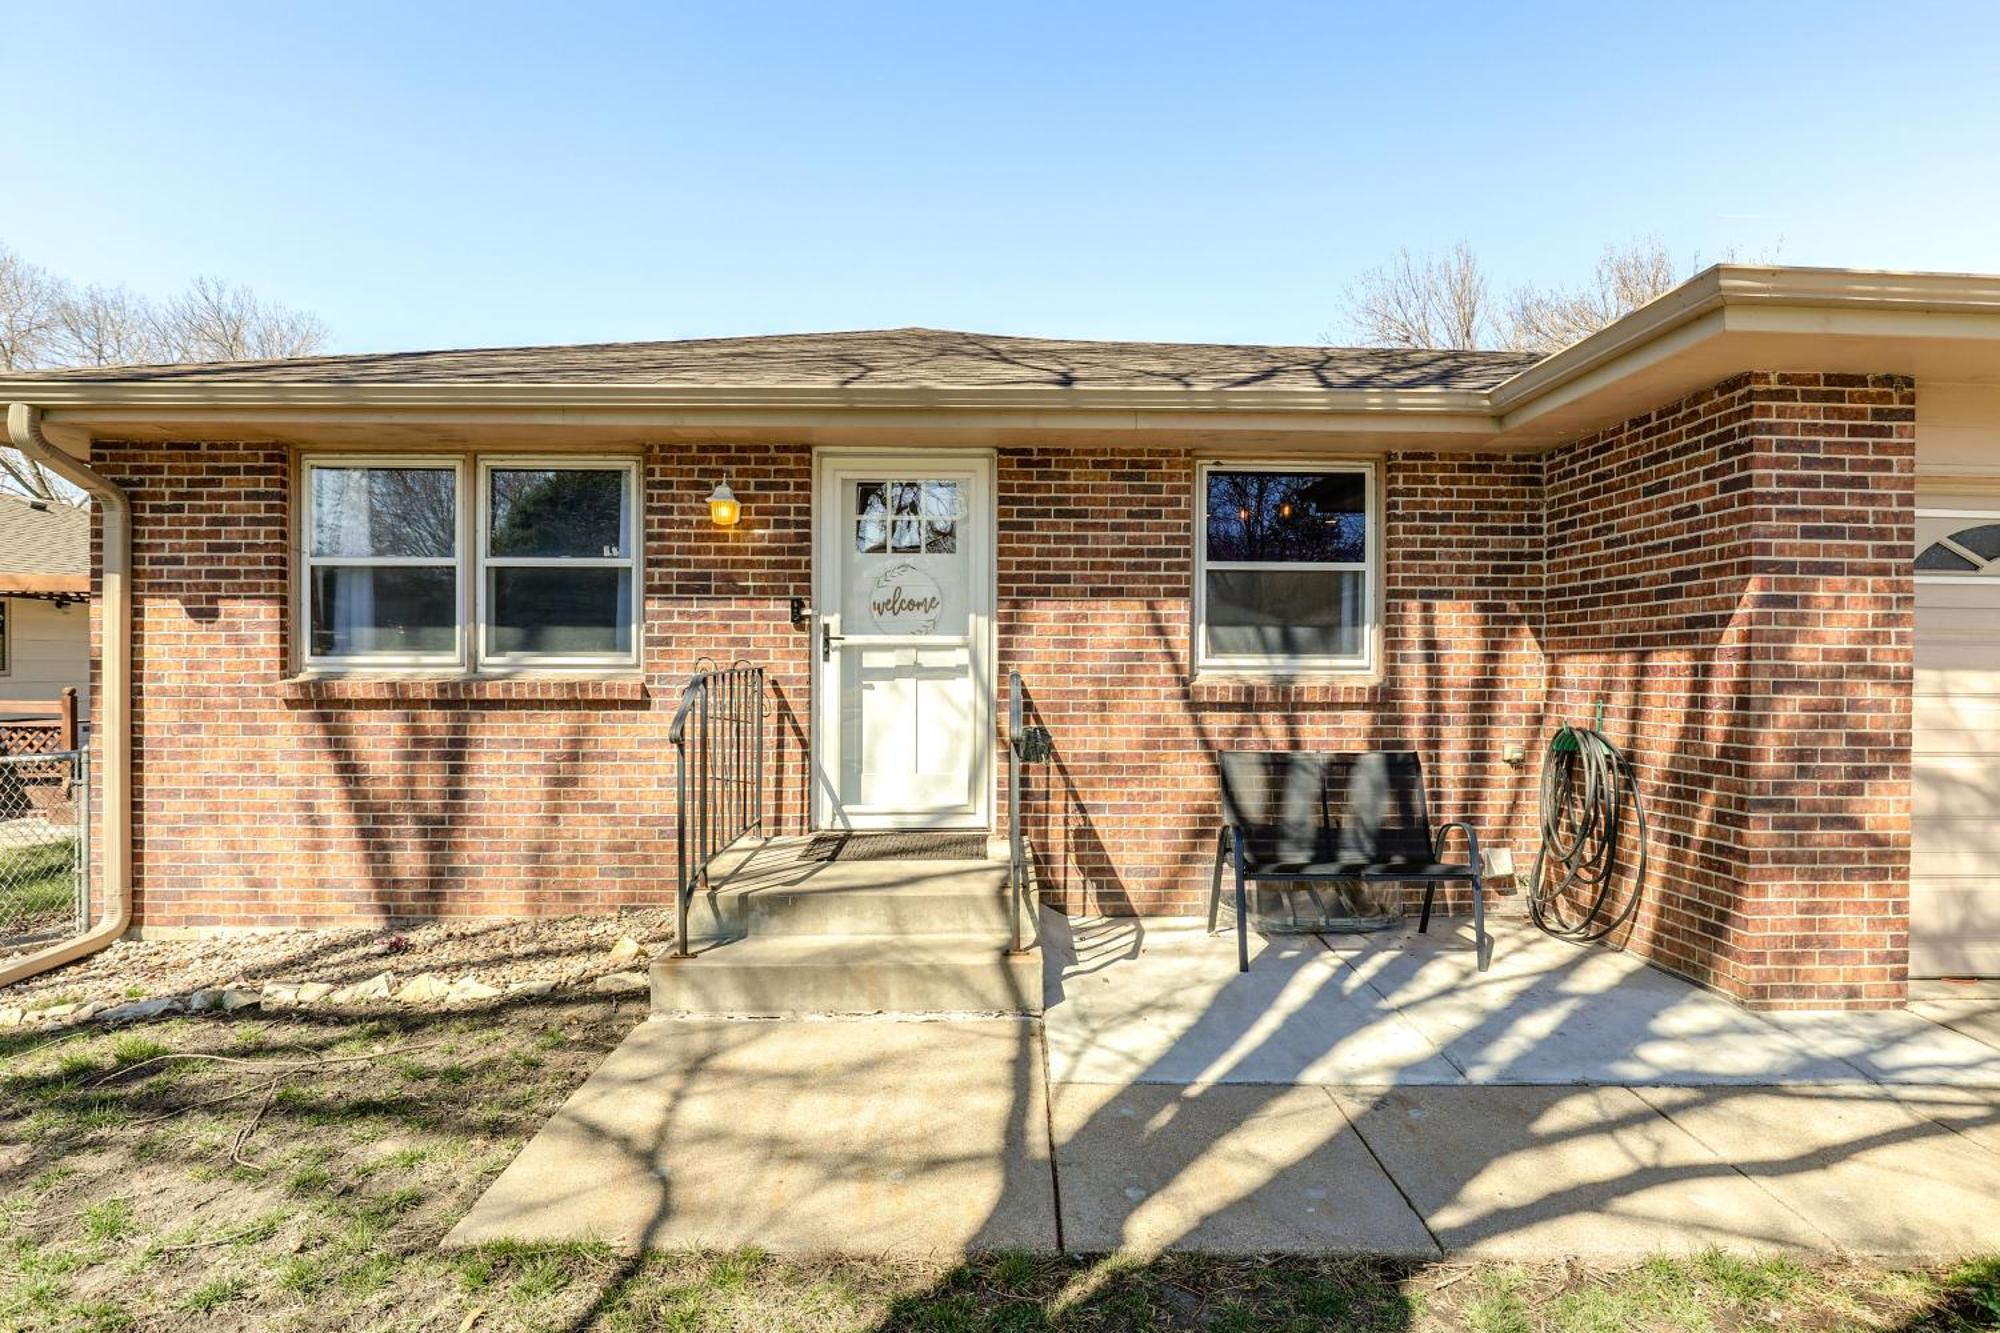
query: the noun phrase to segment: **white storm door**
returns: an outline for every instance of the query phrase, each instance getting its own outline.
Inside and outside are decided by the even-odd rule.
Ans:
[[[994,574],[990,459],[931,454],[822,455],[817,496],[814,773],[815,821],[822,828],[987,828],[991,784],[990,649]]]

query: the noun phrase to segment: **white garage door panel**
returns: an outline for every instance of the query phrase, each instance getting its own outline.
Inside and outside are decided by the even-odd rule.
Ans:
[[[2000,916],[1992,910],[1993,880],[1986,878],[1970,880],[1913,881],[1911,908],[1911,975],[1922,977],[1990,975],[1994,969],[1994,960],[2000,956]]]
[[[1911,975],[2000,975],[2000,569],[1942,581],[1920,574],[1916,589],[1912,758]],[[1995,519],[1978,511],[1995,507],[1991,498],[1969,503],[1964,497],[1920,496],[1917,550]]]
[[[1965,822],[1956,822],[1926,829],[1920,822],[1915,831],[1919,843],[1912,856],[1911,871],[1913,880],[1954,878],[1969,880],[1989,877],[2000,871],[2000,864],[1993,860],[1992,846],[2000,830],[1992,827],[1977,829]]]
[[[1934,750],[1917,752],[1912,759],[1912,816],[1918,820],[1935,821],[1942,819],[1983,820],[2000,814],[2000,774],[1993,759],[1973,754],[1939,753]],[[1934,738],[1920,732],[1923,741],[1934,743]]]
[[[1965,674],[1919,670],[1919,687],[1913,702],[1914,725],[1929,734],[1964,733],[1983,736],[2000,731],[2000,693],[1986,694],[1969,689],[1951,692],[1949,685],[1940,684],[1940,678],[1951,678]]]

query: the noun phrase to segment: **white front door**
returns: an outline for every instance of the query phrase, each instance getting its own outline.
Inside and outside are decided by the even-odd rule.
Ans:
[[[817,488],[814,774],[815,822],[826,829],[987,828],[991,786],[990,655],[994,570],[990,458],[929,454],[822,455]]]

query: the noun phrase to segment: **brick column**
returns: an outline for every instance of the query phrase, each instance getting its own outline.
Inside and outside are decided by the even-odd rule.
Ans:
[[[1915,389],[1906,379],[1832,374],[1753,376],[1752,420],[1755,448],[1749,583],[1742,608],[1747,629],[1738,751],[1749,802],[1743,842],[1743,895],[1737,934],[1746,1001],[1768,1007],[1870,1006],[1902,1003],[1907,982],[1912,680]]]
[[[1549,723],[1589,720],[1601,700],[1609,733],[1633,756],[1654,821],[1652,870],[1638,911],[1616,942],[1757,1007],[1883,1006],[1902,1003],[1906,984],[1915,390],[1906,379],[1849,375],[1747,373],[1545,456],[1547,543],[1541,637],[1549,673]]]

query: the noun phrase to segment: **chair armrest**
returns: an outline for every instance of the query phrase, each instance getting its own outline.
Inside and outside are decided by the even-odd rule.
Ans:
[[[1444,862],[1444,847],[1449,834],[1452,830],[1457,829],[1463,833],[1468,846],[1469,858],[1475,874],[1481,873],[1482,869],[1477,836],[1471,825],[1464,821],[1452,821],[1444,824],[1437,831],[1434,849],[1434,859],[1440,863]]]

